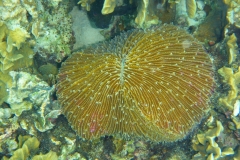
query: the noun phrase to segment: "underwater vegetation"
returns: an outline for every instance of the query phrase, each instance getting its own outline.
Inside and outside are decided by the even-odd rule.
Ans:
[[[81,137],[89,139],[98,138],[105,135],[120,135],[124,137],[141,137],[149,139],[153,141],[173,141],[184,138],[188,133],[201,119],[204,113],[208,111],[208,101],[214,81],[212,75],[212,62],[210,58],[204,50],[201,44],[185,31],[172,25],[163,25],[163,26],[150,29],[145,31],[141,30],[134,30],[120,35],[109,42],[104,42],[74,54],[64,62],[60,70],[57,88],[57,95],[63,111],[69,122]]]

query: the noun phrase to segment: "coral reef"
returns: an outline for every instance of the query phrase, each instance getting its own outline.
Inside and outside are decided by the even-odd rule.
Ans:
[[[239,73],[240,68],[236,71],[235,72],[233,68],[222,67],[224,68],[222,68],[218,70],[219,74],[223,77],[223,82],[228,84],[230,86],[230,90],[229,90],[227,95],[221,95],[219,99],[220,108],[224,114],[225,112],[226,116],[229,111],[230,116],[229,116],[234,125],[231,125],[233,124],[229,122],[229,128],[235,132],[237,138],[239,138],[239,134],[238,131],[240,128],[240,117],[238,116],[240,112],[240,103],[239,98],[240,100],[239,93],[240,75],[240,71]]]
[[[186,0],[186,7],[188,15],[190,18],[194,18],[197,8],[197,5],[195,0]]]
[[[173,141],[184,138],[189,131],[199,122],[205,112],[208,111],[208,100],[213,85],[212,70],[212,61],[197,41],[183,30],[171,25],[165,25],[158,28],[154,28],[145,32],[142,30],[137,30],[125,33],[109,42],[105,42],[101,43],[97,46],[87,48],[82,52],[73,54],[61,67],[57,87],[57,96],[63,108],[63,112],[67,118],[69,122],[81,137],[89,139],[93,139],[105,135],[118,135],[136,137],[148,138],[154,141]]]
[[[27,159],[30,155],[30,153],[35,152],[37,148],[38,148],[40,143],[37,139],[36,137],[24,137],[20,136],[18,137],[19,143],[19,149],[18,149],[15,151],[14,152],[11,158],[10,158],[11,160],[19,158],[20,159]]]
[[[19,145],[18,143],[18,148],[17,150],[13,152],[13,154],[9,159],[6,157],[3,158],[6,160],[14,160],[16,159],[23,160],[27,159],[37,151],[39,147],[40,143],[36,137],[22,136],[21,135],[18,137]],[[32,159],[33,160],[49,159],[53,160],[57,160],[58,158],[55,152],[54,152],[51,151],[44,155],[41,155],[43,154],[33,156]]]
[[[11,76],[7,74],[9,73],[4,73],[0,71],[0,105],[7,99],[8,95],[8,93],[7,88],[10,87],[11,87],[12,83]]]
[[[101,14],[105,15],[113,13],[115,8],[124,6],[129,5],[133,5],[137,6],[137,14],[135,18],[135,23],[133,26],[137,28],[148,28],[153,25],[157,24],[160,22],[171,22],[176,16],[177,22],[177,23],[181,23],[182,19],[186,19],[186,24],[184,25],[193,26],[197,26],[202,23],[206,15],[205,11],[203,11],[204,5],[204,1],[202,0],[197,1],[193,0],[173,0],[165,1],[167,0],[153,1],[146,0],[134,1],[129,0],[129,4],[126,4],[126,2],[122,0],[105,0],[102,9]],[[90,11],[90,5],[96,0],[83,0],[79,1],[79,3],[84,8],[88,11]]]
[[[240,1],[238,0],[223,0],[224,2],[228,7],[227,13],[227,17],[226,18],[228,19],[229,25],[233,25],[239,28],[240,28],[240,18],[239,20],[240,14]]]
[[[108,14],[113,12],[115,7],[116,7],[116,6],[118,2],[119,1],[121,2],[123,0],[108,0],[104,0],[104,2],[102,10],[102,14]]]
[[[47,4],[41,1],[29,0],[19,1],[21,0],[12,1],[14,0],[9,1],[3,0],[0,4],[0,11],[1,9],[0,18],[0,71],[1,77],[0,79],[1,91],[2,89],[0,103],[1,104],[7,99],[8,95],[7,89],[11,87],[8,80],[9,75],[9,71],[22,69],[27,67],[32,66],[35,53],[47,58],[53,56],[55,61],[61,61],[63,57],[70,53],[70,47],[69,43],[72,37],[71,24],[70,22],[71,20],[70,16],[66,13],[68,1],[65,0],[63,4],[61,4],[59,8],[57,5],[62,0],[55,0],[48,3],[49,7],[43,6]],[[50,15],[50,9],[55,15]],[[27,103],[28,108],[31,107]],[[44,54],[42,51],[44,47]],[[59,32],[61,33],[59,36]]]
[[[239,99],[238,95],[238,91],[239,91],[238,87],[237,87],[240,82],[240,74],[239,70],[235,74],[232,69],[233,68],[222,67],[224,68],[219,69],[218,72],[222,77],[223,75],[223,82],[228,83],[230,87],[230,90],[227,96],[219,99],[220,104],[221,104],[228,108],[226,109],[232,110],[234,109],[234,105],[237,101]]]
[[[229,37],[227,42],[228,50],[229,58],[229,62],[227,63],[232,64],[236,59],[238,50],[237,39],[234,33],[230,36]]]
[[[30,73],[20,72],[16,72],[12,71],[11,70],[10,75],[12,78],[12,85],[8,90],[9,95],[6,101],[5,102],[9,104],[13,113],[19,117],[24,110],[29,110],[31,109],[33,104],[36,105],[41,105],[42,103],[46,98],[46,94],[51,89],[46,82],[44,82],[35,76],[28,74]]]
[[[118,0],[80,0],[81,10],[77,5],[76,0],[0,0],[0,159],[57,159],[61,160],[72,159],[189,159],[240,159],[240,123],[239,70],[240,20],[240,0],[234,0]],[[65,78],[64,84],[69,84],[65,87],[73,87],[80,83],[82,94],[77,95],[80,89],[74,89],[66,95],[64,102],[67,106],[64,113],[68,120],[64,117],[55,93],[56,75],[58,74],[59,62],[63,62],[72,52],[78,51],[83,47],[89,47],[79,53],[75,53],[64,64],[74,64],[75,69],[81,67],[81,76],[76,83],[67,83],[78,77],[78,71],[63,65],[68,71],[60,73],[61,78]],[[161,25],[165,23],[176,25],[186,30],[203,43],[205,49],[194,39],[188,35],[186,41],[181,41],[181,37],[176,32],[186,33],[180,29],[171,29],[171,27],[150,28],[155,24]],[[105,39],[112,39],[122,31],[129,31],[108,42],[104,42],[90,47],[90,45]],[[203,117],[201,124],[197,125],[205,111],[210,110],[211,117],[206,121]],[[78,112],[85,116],[75,118],[73,113],[66,113],[69,108],[76,106],[70,112]],[[68,122],[73,125],[79,122],[78,136],[71,128]],[[210,53],[215,69],[211,69],[211,62],[204,52]],[[173,141],[177,139],[181,139],[173,143],[157,143],[161,141]],[[156,53],[155,60],[149,61],[153,55],[148,53]],[[209,84],[202,80],[210,75]],[[212,86],[212,77],[216,78],[216,85]],[[211,99],[211,109],[205,102]],[[155,32],[160,33],[157,38],[153,38]],[[144,30],[130,30],[134,28],[143,28]],[[194,46],[197,51],[189,52]],[[176,47],[170,53],[170,46]],[[159,93],[159,97],[154,97],[154,93]],[[82,110],[78,111],[77,102]],[[69,101],[75,95],[75,101]],[[181,46],[185,47],[186,56]],[[156,52],[162,48],[160,55]],[[201,87],[202,83],[209,85]],[[90,137],[91,141],[83,139]],[[187,106],[187,110],[180,110]],[[179,43],[175,41],[180,37]],[[83,77],[89,72],[88,77]],[[157,44],[160,39],[161,45]],[[210,67],[203,71],[206,66]],[[83,121],[88,123],[82,125]],[[120,86],[116,87],[115,82]],[[111,104],[121,104],[116,106]],[[210,92],[214,89],[215,93]]]
[[[224,129],[221,122],[216,120],[216,122],[215,123],[212,117],[210,117],[207,126],[208,124],[209,128],[208,130],[201,134],[197,134],[194,140],[193,141],[193,149],[200,152],[202,156],[200,157],[207,157],[207,159],[217,159],[221,157],[223,157],[234,154],[234,152],[233,148],[229,147],[223,147],[223,149],[215,142],[215,138],[221,135]],[[192,159],[198,159],[199,155],[198,154]]]
[[[80,4],[82,4],[80,5],[88,11],[90,11],[90,7],[91,3],[95,2],[95,0],[81,0],[77,3]]]
[[[1,64],[0,71],[5,73],[11,70],[17,69],[18,68],[27,67],[31,65],[32,65],[32,60],[34,53],[30,47],[30,43],[27,43],[26,40],[29,36],[29,35],[25,29],[19,28],[10,29],[3,21],[0,21],[0,62]]]
[[[154,24],[158,24],[158,18],[153,11],[151,7],[154,5],[154,1],[144,0],[143,0],[139,3],[138,4],[138,13],[136,18],[135,19],[135,23],[141,28],[148,28],[152,25]]]
[[[65,0],[63,0],[59,5],[53,8],[51,7],[45,7],[44,11],[41,15],[39,19],[42,20],[41,29],[38,34],[39,34],[38,38],[36,39],[36,43],[34,46],[34,51],[43,57],[54,59],[56,62],[60,62],[64,57],[70,54],[72,45],[71,46],[72,38],[72,31],[71,27],[72,21],[71,17],[68,13],[69,3],[69,1]]]
[[[37,132],[44,132],[53,128],[54,124],[54,119],[56,119],[61,113],[59,106],[55,105],[55,108],[52,103],[50,97],[55,87],[50,87],[47,83],[38,78],[38,77],[25,72],[19,72],[11,71],[9,72],[11,79],[11,87],[8,88],[8,92],[9,94],[5,101],[9,106],[1,107],[0,114],[1,119],[0,124],[0,128],[5,128],[3,133],[1,137],[1,141],[0,145],[2,148],[9,143],[8,137],[12,137],[9,142],[14,142],[14,138],[13,133],[20,129],[25,129],[28,134],[37,136]],[[9,149],[8,153],[12,151],[9,146],[10,151]],[[1,152],[6,152],[5,150]]]

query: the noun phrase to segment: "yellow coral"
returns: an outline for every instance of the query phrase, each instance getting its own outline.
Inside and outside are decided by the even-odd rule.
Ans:
[[[21,134],[18,139],[19,139],[19,146],[20,148],[16,150],[13,154],[13,156],[8,160],[13,160],[17,159],[24,160],[28,158],[31,152],[33,152],[37,150],[39,146],[40,142],[38,141],[36,137],[25,136],[21,136]]]
[[[158,18],[153,12],[151,9],[152,3],[155,1],[143,0],[142,1],[138,3],[138,13],[136,18],[135,19],[135,23],[138,24],[139,27],[144,28],[148,28],[153,24],[158,24]]]
[[[153,9],[151,8],[155,7],[155,1],[143,0],[139,1],[137,1],[138,7],[138,13],[136,18],[135,19],[136,24],[141,28],[148,28],[153,24],[158,24],[158,18],[154,13]],[[114,0],[105,0],[103,6],[101,13],[104,15],[109,14],[113,12],[116,6],[120,6],[123,4],[122,1]],[[90,10],[90,4],[94,2],[96,0],[80,0],[78,3],[88,11]],[[131,2],[133,1],[129,0],[129,3],[133,3]],[[165,3],[164,1],[163,3]]]
[[[224,68],[219,69],[218,72],[222,77],[223,75],[223,82],[228,83],[230,87],[230,91],[229,91],[227,96],[219,99],[220,104],[222,104],[229,109],[232,110],[234,109],[234,103],[236,102],[238,94],[239,89],[237,87],[240,82],[240,68],[239,66],[238,72],[234,73],[233,72],[232,68],[222,67]]]
[[[34,53],[33,51],[28,44],[26,44],[18,50],[15,46],[11,52],[7,52],[6,49],[6,43],[0,43],[0,62],[2,65],[1,64],[0,69],[3,73],[4,72],[21,68],[31,66],[33,62],[33,57]],[[5,52],[4,50],[5,48]]]
[[[116,0],[105,0],[103,6],[102,11],[101,11],[103,15],[108,14],[113,12],[115,7],[116,7]]]
[[[238,51],[237,39],[234,33],[228,38],[228,39],[227,43],[229,56],[229,64],[230,64],[234,61],[235,61]]]
[[[9,52],[11,52],[13,48],[13,46],[17,47],[17,49],[20,49],[20,45],[26,41],[26,38],[29,38],[30,36],[26,31],[20,28],[18,28],[14,30],[12,31],[13,30],[9,30],[9,33],[7,37],[7,47],[8,45],[7,50]]]
[[[40,143],[36,137],[25,136],[21,136],[21,134],[18,138],[19,143],[18,144],[19,148],[15,151],[14,152],[12,156],[9,160],[25,160],[30,158],[30,155],[37,151],[39,148]],[[57,154],[55,152],[49,151],[48,153],[44,155],[40,154],[41,155],[36,155],[31,159],[34,160],[57,160],[58,158]],[[8,160],[8,158],[4,157],[2,157],[6,160]]]
[[[90,7],[91,3],[95,2],[95,0],[81,0],[77,3],[80,4],[82,4],[80,5],[88,11],[90,11]]]
[[[146,30],[136,30],[122,34],[111,41],[99,44],[97,47],[91,47],[87,49],[82,53],[74,53],[62,66],[59,75],[57,95],[59,101],[63,107],[62,110],[69,122],[81,137],[91,139],[106,135],[112,135],[119,134],[125,136],[142,137],[151,139],[155,141],[173,141],[183,138],[202,117],[209,108],[208,104],[209,96],[214,81],[212,75],[212,62],[209,56],[205,52],[201,44],[185,31],[173,25],[163,25],[162,27]]]
[[[201,134],[197,134],[197,140],[193,140],[193,146],[192,146],[195,151],[199,151],[201,154],[202,155],[206,156],[208,160],[212,159],[217,159],[220,157],[221,157],[234,154],[233,148],[227,147],[222,150],[219,146],[215,141],[215,138],[219,136],[221,132],[223,132],[224,129],[221,122],[217,120],[216,122],[216,126],[213,128],[209,128],[205,133]]]
[[[239,20],[240,14],[240,1],[238,0],[223,0],[224,2],[227,6],[228,7],[226,19],[227,17],[229,24],[232,24],[239,28],[240,28],[240,18]]]
[[[58,157],[56,153],[51,151],[46,154],[44,156],[43,154],[37,155],[32,158],[32,160],[58,160]]]
[[[149,5],[149,0],[143,0],[141,4],[139,5],[141,6],[138,6],[139,9],[137,17],[136,16],[135,21],[138,25],[142,26],[145,18],[146,18],[148,3]]]
[[[1,79],[0,82],[0,106],[7,98],[8,94],[7,89],[5,84]]]
[[[240,121],[239,117],[232,116],[231,118],[234,123],[236,127],[236,129],[240,129]]]
[[[12,80],[11,76],[7,74],[0,71],[0,105],[6,100],[8,95],[7,88],[12,86]]]
[[[0,85],[1,95],[0,104],[2,104],[4,100],[6,100],[8,93],[9,92],[6,92],[7,88],[10,87],[11,81],[11,77],[10,79],[8,73],[9,71],[32,65],[32,61],[34,53],[32,49],[30,47],[29,43],[26,43],[26,39],[30,36],[29,35],[26,31],[21,29],[22,28],[17,28],[14,30],[10,30],[4,22],[0,21]]]
[[[28,66],[32,65],[32,61],[34,52],[33,51],[30,47],[28,43],[25,42],[27,37],[29,36],[25,31],[20,29],[16,29],[13,31],[8,29],[6,25],[2,22],[0,25],[0,71],[4,72],[8,72],[8,71],[24,67],[28,67]],[[21,46],[22,42],[23,43],[25,44]]]
[[[190,18],[194,18],[197,8],[196,1],[194,0],[186,0],[186,7],[188,15]]]

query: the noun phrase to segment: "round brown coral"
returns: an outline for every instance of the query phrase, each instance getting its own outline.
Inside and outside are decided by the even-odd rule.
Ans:
[[[97,138],[104,135],[120,135],[126,137],[140,137],[150,139],[156,141],[173,141],[183,138],[201,119],[204,114],[208,109],[208,102],[213,84],[212,69],[212,64],[211,60],[202,47],[194,38],[183,30],[171,25],[166,25],[145,31],[141,30],[136,30],[122,34],[109,42],[100,43],[99,45],[88,48],[82,52],[74,54],[63,63],[59,75],[57,95],[62,107],[63,112],[72,126],[81,137],[89,139]]]

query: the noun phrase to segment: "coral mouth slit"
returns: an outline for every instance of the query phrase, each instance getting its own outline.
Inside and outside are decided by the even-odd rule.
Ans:
[[[82,137],[88,139],[94,139],[106,135],[113,135],[125,137],[149,139],[153,141],[174,141],[184,138],[200,121],[204,115],[209,109],[208,103],[214,81],[212,76],[212,62],[210,58],[204,50],[201,44],[185,31],[172,25],[163,25],[163,26],[150,29],[145,31],[141,30],[135,30],[123,33],[110,41],[100,43],[94,47],[89,47],[80,52],[75,53],[64,62],[60,70],[57,87],[57,95],[64,114],[75,131]]]
[[[121,65],[120,63],[121,67],[120,76],[120,83],[122,87],[124,84],[124,70],[126,58],[126,56],[124,56],[121,61]]]

